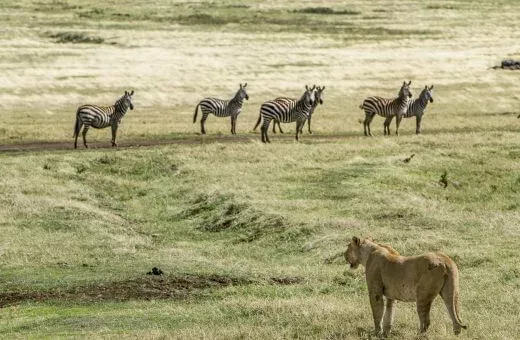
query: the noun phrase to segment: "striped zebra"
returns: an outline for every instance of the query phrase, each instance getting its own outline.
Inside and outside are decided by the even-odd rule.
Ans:
[[[298,135],[300,132],[302,124],[307,120],[312,106],[315,100],[314,95],[314,91],[315,87],[309,88],[306,84],[304,93],[299,100],[293,100],[286,98],[264,102],[261,106],[260,111],[260,119],[262,120],[261,135],[262,143],[270,142],[267,134],[270,122],[273,120],[285,123],[294,122],[296,121],[296,140],[298,140]]]
[[[432,94],[433,90],[433,85],[430,87],[426,86],[421,92],[418,98],[413,100],[409,101],[407,111],[403,117],[408,118],[415,116],[416,118],[416,134],[420,134],[421,130],[421,121],[428,103],[428,102],[433,103],[433,98]],[[389,117],[388,127],[392,121],[392,117]]]
[[[133,111],[132,97],[135,92],[132,90],[131,92],[125,91],[125,94],[116,101],[114,105],[106,107],[94,105],[83,105],[78,108],[76,114],[76,119],[74,131],[74,148],[77,149],[77,142],[80,132],[83,127],[82,135],[85,148],[89,148],[86,141],[86,135],[90,127],[101,129],[111,126],[112,134],[112,146],[116,148],[116,136],[118,127],[129,107]]]
[[[309,134],[312,134],[311,127],[311,121],[312,115],[314,111],[318,104],[322,105],[323,103],[323,92],[325,88],[325,86],[322,87],[318,86],[316,87],[315,96],[315,100],[309,113],[309,116],[307,120],[308,122],[308,130]],[[300,130],[300,134],[302,134],[302,130],[304,125],[305,125],[305,121]]]
[[[312,133],[310,126],[312,115],[314,111],[318,104],[323,104],[323,91],[325,88],[325,86],[322,87],[318,86],[312,86],[316,88],[314,93],[315,99],[312,106],[309,115],[308,122],[308,130],[311,135]],[[283,134],[284,133],[278,120],[274,120],[273,127],[273,133],[276,133],[276,126],[278,126],[279,132]],[[295,100],[287,97],[279,97],[274,100],[279,101],[286,101],[290,102]],[[261,114],[260,114],[256,124],[252,131],[255,131],[261,121]],[[302,134],[302,130],[305,124],[304,121],[300,129],[300,134]]]
[[[397,98],[391,99],[387,99],[376,96],[366,98],[359,107],[365,111],[365,118],[363,122],[365,136],[371,136],[370,124],[376,114],[386,118],[396,116],[396,133],[398,136],[398,131],[401,120],[404,114],[406,113],[408,105],[408,100],[413,96],[409,88],[411,81],[409,83],[403,82]],[[384,128],[384,135],[390,134],[389,125],[385,119]]]
[[[201,134],[206,134],[205,126],[205,122],[209,114],[213,114],[217,117],[231,117],[231,133],[236,135],[236,124],[237,118],[241,111],[244,99],[248,100],[249,98],[246,90],[247,82],[243,86],[241,83],[239,89],[231,100],[225,100],[214,98],[205,98],[198,103],[195,109],[193,123],[196,123],[199,105],[202,113],[202,117],[200,122],[201,126]]]

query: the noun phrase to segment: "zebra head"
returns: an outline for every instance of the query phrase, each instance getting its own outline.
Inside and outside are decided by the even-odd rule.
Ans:
[[[314,85],[311,89],[307,84],[305,87],[306,90],[302,97],[302,99],[306,106],[311,106],[314,104],[315,100],[315,92],[316,86]]]
[[[245,98],[247,101],[249,98],[249,97],[245,89],[247,85],[247,83],[243,84],[245,85],[239,84],[240,88],[237,93],[236,92],[235,98],[239,99],[241,101]]]
[[[411,81],[410,81],[407,83],[404,81],[402,86],[399,92],[399,97],[410,98],[412,97],[412,94],[410,89]]]
[[[426,85],[424,89],[422,91],[420,95],[420,96],[423,100],[425,103],[429,101],[431,103],[433,103],[433,98],[432,94],[433,90],[433,84],[430,88]]]
[[[323,104],[323,91],[325,88],[325,86],[322,87],[318,86],[316,87],[315,96],[315,102],[321,104]]]
[[[131,92],[125,91],[125,93],[118,101],[119,105],[120,103],[126,110],[126,108],[130,108],[132,111],[134,108],[134,107],[132,103],[132,97],[134,93],[133,89]]]

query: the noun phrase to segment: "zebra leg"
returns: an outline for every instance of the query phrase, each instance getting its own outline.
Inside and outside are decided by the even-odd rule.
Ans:
[[[420,115],[416,116],[416,134],[420,134],[421,132],[421,124],[422,116],[418,116]]]
[[[364,123],[365,131],[365,136],[372,136],[370,129],[370,125],[375,115],[376,114],[371,113],[367,113],[365,119]],[[368,131],[368,135],[367,133]]]
[[[301,120],[297,120],[296,123],[296,141],[299,141],[298,135],[301,133],[302,127],[302,122]]]
[[[309,134],[312,134],[311,127],[311,116],[309,116],[308,119],[308,130]]]
[[[399,131],[399,126],[403,117],[402,115],[396,115],[396,133],[397,137],[399,134],[398,129]]]
[[[265,143],[270,143],[270,141],[268,137],[268,133],[270,122],[270,121],[271,120],[264,118],[263,124],[261,128],[262,134],[262,142]]]
[[[74,139],[75,137],[74,144],[74,149],[77,149],[77,142],[81,129],[83,125],[83,123],[77,117],[77,120],[74,133]]]
[[[88,147],[86,139],[86,135],[89,128],[90,127],[86,126],[83,128],[82,137],[83,135],[83,140],[85,148],[89,148]]]
[[[272,130],[273,134],[276,134],[276,128],[277,122],[279,127],[279,122],[275,121],[274,121],[273,125],[273,129]]]
[[[204,113],[203,114],[200,122],[201,126],[201,133],[202,135],[206,134],[205,126],[205,122],[208,116],[208,114]]]
[[[390,129],[391,121],[393,120],[393,116],[390,116],[386,118],[384,122],[384,135],[390,135]]]
[[[235,133],[236,117],[232,116],[231,116],[231,132],[233,135],[237,133]]]
[[[277,121],[278,128],[280,133],[283,134],[284,133],[281,127],[281,125],[280,121]]]
[[[111,139],[112,145],[112,147],[117,147],[116,138],[118,126],[117,124],[113,124],[112,126],[111,124],[112,137],[112,141]]]

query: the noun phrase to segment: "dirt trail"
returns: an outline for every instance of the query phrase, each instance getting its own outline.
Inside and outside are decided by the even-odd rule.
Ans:
[[[251,134],[249,135],[238,135],[233,136],[219,135],[207,135],[203,136],[199,135],[177,137],[168,139],[125,140],[118,143],[118,148],[129,148],[153,146],[166,145],[190,145],[216,143],[245,143],[260,142],[260,136]],[[73,150],[73,140],[69,141],[54,141],[56,142],[41,141],[13,144],[8,144],[0,145],[0,153],[7,152],[47,151],[68,150]],[[319,140],[335,140],[347,137],[347,135],[306,135],[300,138],[300,142],[304,143],[310,139]],[[272,143],[294,141],[294,134],[279,135],[271,136]],[[89,143],[89,149],[111,149],[110,142],[93,142]],[[85,150],[82,144],[78,144],[78,150]]]

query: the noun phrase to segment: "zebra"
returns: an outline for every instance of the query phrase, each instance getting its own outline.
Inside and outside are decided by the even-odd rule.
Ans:
[[[397,98],[391,99],[387,99],[376,96],[366,98],[359,107],[365,111],[365,118],[363,122],[365,136],[371,136],[370,123],[376,114],[386,118],[397,116],[396,125],[396,136],[398,133],[399,125],[404,114],[406,113],[408,105],[408,101],[412,96],[410,89],[411,80],[407,84],[405,81],[401,87]],[[389,125],[385,119],[384,128],[384,135],[390,134]]]
[[[310,128],[311,118],[313,113],[318,104],[323,104],[323,91],[325,88],[325,86],[322,87],[313,85],[313,89],[315,86],[315,91],[314,93],[315,99],[311,108],[308,119],[309,123],[308,124],[308,130],[311,135],[312,133]],[[278,126],[279,132],[283,134],[284,133],[278,120],[274,120],[273,127],[273,133],[276,133],[276,126]],[[287,97],[279,97],[274,100],[279,101],[293,101],[295,100]],[[260,114],[256,124],[252,131],[255,131],[261,121],[261,114]],[[302,134],[302,130],[306,122],[303,122],[300,130],[300,134]]]
[[[432,94],[434,86],[428,87],[427,84],[421,92],[418,98],[415,99],[408,102],[408,106],[407,111],[403,116],[405,118],[409,118],[415,116],[416,118],[416,134],[420,134],[421,130],[421,123],[422,117],[427,106],[428,102],[433,103],[433,98]],[[391,122],[393,117],[388,117],[387,120],[389,120],[387,125],[389,126]]]
[[[309,113],[309,116],[307,120],[308,122],[308,130],[309,134],[312,134],[311,127],[311,121],[312,115],[314,111],[318,104],[322,105],[323,103],[323,92],[325,88],[325,86],[322,87],[318,86],[316,87],[315,96],[315,100]],[[304,125],[305,125],[305,122],[301,125],[300,134],[302,134],[302,130]]]
[[[132,98],[134,91],[132,90],[131,92],[125,91],[125,94],[116,101],[114,105],[108,107],[93,105],[83,105],[78,108],[76,114],[76,119],[73,137],[74,139],[74,148],[77,149],[77,141],[80,132],[83,126],[82,136],[85,148],[89,148],[86,141],[86,135],[90,127],[101,129],[111,126],[112,134],[112,147],[117,147],[116,139],[117,129],[128,109],[133,110]]]
[[[267,101],[262,104],[260,110],[260,119],[263,121],[261,129],[261,138],[263,143],[270,142],[267,133],[271,120],[277,120],[284,123],[287,123],[296,121],[296,139],[298,142],[298,135],[300,132],[302,125],[308,117],[310,111],[315,99],[314,96],[314,91],[315,87],[309,88],[306,84],[304,93],[299,100],[291,100],[287,98],[276,100]]]
[[[193,119],[193,123],[196,123],[199,105],[202,113],[202,117],[200,122],[201,126],[201,134],[206,134],[205,126],[205,122],[209,114],[213,113],[216,117],[231,117],[231,132],[234,136],[236,133],[236,124],[237,118],[241,111],[244,98],[247,100],[249,99],[246,89],[247,83],[243,85],[241,83],[239,89],[231,100],[225,100],[214,98],[205,98],[198,103],[196,107]]]

